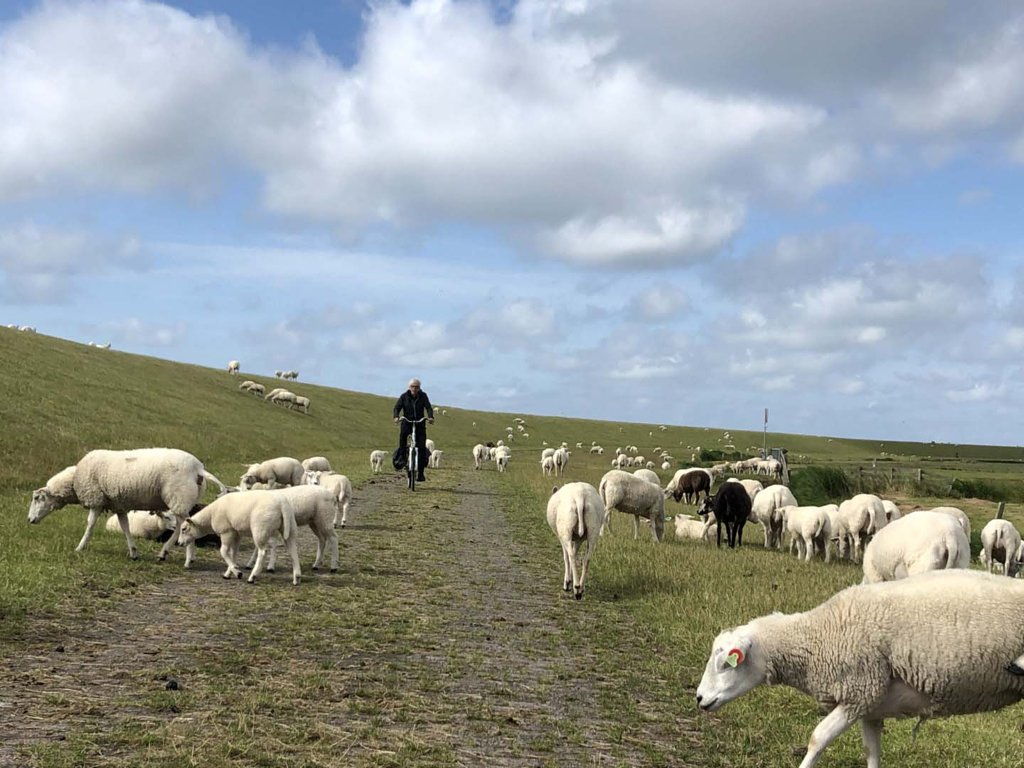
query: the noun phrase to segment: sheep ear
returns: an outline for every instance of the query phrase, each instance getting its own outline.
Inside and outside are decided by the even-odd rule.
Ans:
[[[559,487],[558,485],[552,487],[551,494],[553,495],[558,491]]]

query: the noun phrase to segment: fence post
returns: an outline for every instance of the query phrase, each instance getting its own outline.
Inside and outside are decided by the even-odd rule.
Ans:
[[[922,482],[922,469],[918,467],[917,472],[917,482],[920,483]]]
[[[1004,514],[1005,502],[1001,501],[998,504],[996,515],[996,519],[1002,519]]]

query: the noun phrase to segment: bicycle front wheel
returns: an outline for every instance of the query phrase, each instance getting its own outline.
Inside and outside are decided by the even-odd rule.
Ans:
[[[408,473],[408,486],[409,490],[414,491],[415,489],[416,477],[416,462],[418,458],[415,447],[409,450]]]

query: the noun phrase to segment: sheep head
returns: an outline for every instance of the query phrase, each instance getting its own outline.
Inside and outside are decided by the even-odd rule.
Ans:
[[[45,487],[33,490],[32,499],[28,515],[28,522],[33,524],[41,521],[49,513],[66,505],[65,501],[51,492]]]

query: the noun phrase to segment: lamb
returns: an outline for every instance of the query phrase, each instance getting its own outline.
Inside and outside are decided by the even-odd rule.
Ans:
[[[679,469],[665,488],[666,499],[670,494],[679,503],[685,498],[686,502],[696,504],[700,503],[700,495],[702,491],[707,499],[713,484],[713,476],[709,471],[701,468]]]
[[[852,558],[854,562],[860,562],[864,546],[868,538],[886,524],[885,510],[880,498],[872,494],[858,494],[839,505],[837,519],[839,523],[839,528],[833,531],[833,536],[838,536],[840,557],[850,556],[849,545],[852,541]]]
[[[316,456],[305,459],[301,462],[304,472],[308,473],[313,471],[328,472],[333,472],[329,460],[323,456]]]
[[[751,513],[751,503],[748,495],[743,487],[734,483],[725,483],[719,488],[713,500],[706,496],[701,514],[708,514],[712,509],[716,520],[716,543],[720,548],[721,542],[721,531],[723,523],[726,528],[728,547],[733,548],[742,543],[742,530]]]
[[[958,570],[927,573],[897,582],[851,586],[810,611],[793,614],[771,614],[717,635],[695,698],[700,709],[712,712],[763,683],[788,685],[813,697],[828,714],[815,728],[799,768],[812,768],[832,741],[860,719],[868,768],[880,768],[883,722],[886,717],[939,717],[1000,709],[1024,699],[1024,644],[1019,617],[1024,613],[1024,584],[984,573]],[[978,606],[985,606],[984,621],[978,621]]]
[[[347,521],[347,516],[351,503],[353,494],[351,481],[346,475],[330,472],[314,472],[307,474],[308,485],[320,486],[331,490],[337,500],[337,504],[331,523],[332,527],[338,527],[338,521],[339,509],[341,516],[340,527],[345,528]]]
[[[489,460],[489,450],[484,444],[478,444],[473,447],[472,453],[474,461],[474,469],[479,470],[485,461]]]
[[[676,539],[690,539],[704,541],[708,541],[708,537],[709,527],[706,522],[688,515],[677,514],[674,518],[675,533]]]
[[[542,448],[541,459],[549,457],[554,457],[555,449],[553,448]]]
[[[308,414],[311,402],[309,397],[295,395],[293,399],[294,405],[298,407],[303,413]]]
[[[780,485],[772,485],[757,492],[752,499],[750,520],[764,526],[765,548],[781,548],[782,544],[783,522],[781,511],[783,507],[790,506],[797,507],[798,503],[795,497],[787,487]],[[745,482],[731,483],[743,488],[747,492]]]
[[[154,540],[158,539],[166,534],[175,530],[176,524],[174,517],[166,512],[153,512],[138,510],[129,510],[127,513],[129,529],[133,537]],[[105,524],[105,530],[112,533],[121,532],[119,518],[115,515],[109,517]]]
[[[425,440],[425,447],[429,454],[430,453],[434,452],[435,448],[435,442],[429,438]]]
[[[270,489],[280,486],[302,485],[305,471],[302,464],[296,459],[289,457],[279,457],[256,464],[251,464],[241,477],[239,487],[243,489],[251,489],[253,484],[259,482],[266,483]]]
[[[809,562],[815,551],[819,549],[823,550],[825,562],[829,562],[830,558],[828,543],[831,536],[831,525],[829,516],[824,508],[815,506],[783,506],[780,511],[783,523],[783,528],[790,536],[790,550],[796,547],[797,557]]]
[[[384,466],[388,455],[386,451],[380,450],[373,450],[370,455],[370,463],[373,474],[379,474],[383,472]]]
[[[587,483],[576,482],[553,488],[547,505],[546,516],[549,525],[561,544],[563,555],[563,589],[567,592],[571,590],[577,600],[582,599],[589,562],[596,549],[601,528],[606,515],[605,507],[597,490]],[[586,545],[581,564],[577,566],[576,558],[579,545],[585,540]]]
[[[150,448],[122,451],[98,450],[90,451],[75,465],[66,468],[49,479],[44,487],[33,491],[28,517],[30,523],[38,523],[48,514],[69,504],[80,504],[89,510],[86,530],[75,551],[86,549],[100,511],[115,512],[126,539],[130,558],[137,559],[138,555],[129,526],[127,512],[132,509],[171,513],[177,521],[174,536],[166,542],[159,555],[160,560],[166,559],[169,548],[179,537],[182,524],[202,496],[207,480],[216,483],[224,494],[228,490],[221,481],[205,470],[198,458],[184,451],[166,448]],[[186,549],[185,568],[190,567],[194,554],[194,546]]]
[[[239,385],[239,389],[243,391],[247,391],[257,396],[263,397],[265,390],[264,385],[250,380],[246,380]]]
[[[997,562],[1003,565],[1003,571],[1006,576],[1012,577],[1016,575],[1024,560],[1024,544],[1020,534],[1010,521],[1000,519],[994,519],[987,522],[980,534],[982,549],[980,560],[990,574]]]
[[[223,496],[205,507],[182,524],[178,543],[193,546],[196,539],[205,534],[216,533],[221,539],[220,553],[228,567],[222,578],[242,577],[242,568],[236,564],[241,536],[251,536],[257,548],[257,559],[247,582],[253,584],[263,568],[273,536],[279,535],[287,545],[292,564],[292,583],[297,586],[302,578],[297,547],[297,535],[294,511],[291,501],[283,494],[272,491],[252,491]]]
[[[428,459],[428,467],[435,469],[440,468],[444,453],[444,450],[432,450]]]
[[[618,454],[613,461],[613,465],[621,469],[622,468],[630,465],[630,460],[628,456],[624,454]]]
[[[232,360],[228,363],[227,372],[230,374],[234,375],[239,373],[240,367],[240,362],[237,360]]]
[[[553,456],[548,456],[541,459],[540,463],[541,465],[543,475],[548,476],[553,474],[555,469],[554,460]]]
[[[664,510],[664,495],[660,487],[625,471],[614,469],[606,473],[601,479],[598,490],[605,507],[605,515],[601,530],[602,536],[606,527],[610,532],[611,512],[615,510],[634,516],[634,540],[639,537],[639,517],[648,518],[652,523],[652,533],[656,543],[663,538],[665,517]]]
[[[494,449],[494,454],[493,458],[499,472],[505,472],[509,463],[511,456],[511,450],[506,446],[499,446]]]
[[[882,499],[882,503],[885,513],[886,523],[892,522],[894,520],[899,519],[902,515],[898,506],[893,501]]]
[[[604,451],[603,447],[595,445],[596,446],[591,446],[590,451],[591,454],[602,455]]]
[[[863,565],[865,584],[883,581],[892,581],[928,571],[970,567],[970,543],[957,521],[951,516],[936,512],[922,511],[896,520],[878,532],[864,550]]]
[[[308,526],[316,537],[318,542],[316,557],[312,566],[313,570],[318,570],[322,566],[324,552],[329,550],[331,555],[330,572],[337,572],[339,551],[338,538],[333,525],[329,521],[332,516],[336,517],[338,513],[339,499],[336,492],[330,486],[306,485],[275,490],[274,494],[281,494],[291,503],[296,526]],[[269,548],[270,552],[266,568],[267,572],[274,572],[276,560],[277,542],[272,540]],[[259,552],[254,552],[246,567],[251,567]]]
[[[563,447],[556,450],[553,455],[556,475],[563,475],[566,467],[569,461],[569,451]]]

